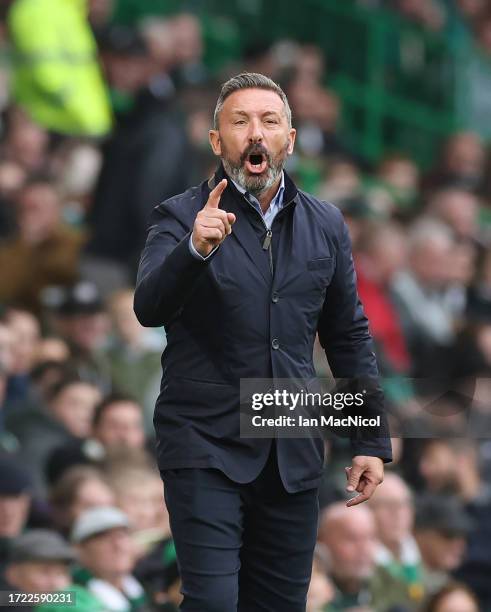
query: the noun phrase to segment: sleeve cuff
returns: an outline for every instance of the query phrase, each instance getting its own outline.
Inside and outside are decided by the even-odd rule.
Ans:
[[[390,440],[380,439],[378,445],[374,445],[369,443],[364,443],[360,441],[351,441],[351,452],[352,456],[370,456],[379,457],[385,463],[389,463],[393,460]]]
[[[189,240],[189,249],[192,255],[197,259],[202,260],[200,261],[205,261],[211,257],[216,251],[219,247],[219,245],[214,248],[206,257],[203,257],[195,248],[192,241],[193,234],[191,233]]]

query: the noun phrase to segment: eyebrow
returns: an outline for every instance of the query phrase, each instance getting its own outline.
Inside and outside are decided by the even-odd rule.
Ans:
[[[271,115],[275,115],[280,116],[281,112],[274,110],[267,110],[263,112],[262,111],[261,116]],[[231,112],[232,114],[239,115],[247,117],[250,115],[245,111],[237,109],[233,109]]]

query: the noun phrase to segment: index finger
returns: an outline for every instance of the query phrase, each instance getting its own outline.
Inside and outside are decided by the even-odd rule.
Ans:
[[[218,208],[220,201],[221,196],[227,185],[227,179],[222,179],[210,193],[206,206],[213,208]]]
[[[378,484],[372,482],[368,482],[365,486],[363,492],[351,499],[347,502],[346,506],[351,507],[362,503],[370,498],[374,492]]]

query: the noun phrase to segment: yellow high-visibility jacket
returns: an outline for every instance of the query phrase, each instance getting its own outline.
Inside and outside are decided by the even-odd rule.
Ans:
[[[102,135],[108,132],[112,122],[109,98],[98,63],[96,44],[86,17],[86,0],[16,0],[10,9],[7,19],[8,28],[13,49],[13,61],[12,90],[14,101],[24,108],[35,121],[47,128],[60,133],[74,135]]]

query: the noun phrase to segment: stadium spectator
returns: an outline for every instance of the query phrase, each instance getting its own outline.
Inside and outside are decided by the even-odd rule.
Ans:
[[[472,591],[463,584],[455,582],[451,582],[439,590],[431,597],[423,608],[423,612],[479,612],[481,609]]]
[[[436,167],[424,180],[424,189],[428,191],[449,187],[457,187],[471,191],[479,192],[483,186],[486,158],[485,150],[482,142],[477,134],[470,132],[458,132],[449,138],[444,145],[439,163]]]
[[[127,289],[113,293],[108,302],[108,312],[113,325],[113,332],[107,354],[110,365],[111,377],[115,388],[134,397],[144,408],[145,420],[145,429],[149,435],[153,435],[153,412],[155,395],[159,393],[161,372],[160,362],[162,346],[166,344],[164,338],[142,327],[136,318],[133,308],[133,290]]]
[[[404,582],[395,578],[381,567],[377,568],[375,559],[376,545],[376,524],[371,510],[364,506],[348,507],[342,502],[335,502],[326,508],[321,517],[319,528],[319,541],[326,546],[330,561],[330,576],[335,587],[335,595],[328,610],[343,610],[352,607],[363,607],[386,610],[392,605],[401,605],[414,610],[418,599],[411,601],[408,589]]]
[[[472,20],[478,19],[481,16],[486,5],[486,0],[457,0],[457,4],[459,8],[466,17]]]
[[[435,373],[436,365],[434,361],[439,348],[450,346],[455,336],[454,313],[445,298],[450,274],[447,263],[454,245],[450,231],[447,227],[430,220],[423,220],[416,223],[412,228],[409,238],[409,253],[407,269],[399,274],[392,284],[393,295],[414,365],[413,376],[428,376]]]
[[[59,337],[51,336],[42,337],[37,344],[33,362],[33,367],[31,371],[31,377],[32,375],[32,370],[46,363],[52,363],[63,364],[69,360],[70,355],[67,343]]]
[[[7,421],[7,429],[13,433],[19,440],[21,444],[21,453],[33,476],[39,491],[44,491],[46,483],[44,471],[46,462],[52,451],[59,446],[87,437],[90,432],[91,422],[95,407],[101,396],[99,389],[92,384],[68,374],[52,388],[46,405],[38,405],[30,409],[13,414]]]
[[[69,365],[83,378],[91,381],[107,393],[111,390],[112,385],[109,362],[105,351],[110,330],[110,322],[101,296],[95,284],[88,281],[82,281],[68,288],[55,297],[50,305],[51,324],[53,328],[53,332],[59,334],[68,345],[70,352]]]
[[[30,175],[41,172],[45,172],[49,163],[48,147],[49,145],[49,137],[47,131],[37,123],[30,118],[20,107],[9,107],[6,117],[6,126],[5,137],[2,144],[2,150],[3,158],[11,162],[19,164],[24,171]],[[21,186],[18,181],[18,186]]]
[[[338,159],[334,158],[327,164],[325,177],[319,187],[319,194],[322,199],[331,202],[336,202],[336,205],[344,208],[345,204],[355,197],[362,197],[362,179],[360,171],[354,163],[348,159],[340,157]]]
[[[483,13],[482,17],[477,24],[476,30],[479,42],[483,49],[486,53],[491,54],[491,15],[488,13]]]
[[[384,481],[370,501],[370,506],[373,512],[377,527],[378,542],[376,552],[376,558],[377,564],[383,567],[392,575],[409,585],[410,592],[414,599],[421,599],[423,595],[423,570],[419,550],[412,533],[414,518],[414,505],[411,492],[408,486],[400,476],[390,471],[384,478]]]
[[[435,592],[449,581],[451,572],[457,569],[462,563],[466,549],[466,539],[472,527],[471,520],[458,500],[452,497],[428,494],[417,500],[414,533],[420,551],[424,569],[424,581],[426,593],[431,594]]]
[[[87,63],[100,62],[109,86],[116,123],[105,141],[52,134],[14,101],[18,92],[5,21],[11,5],[42,11],[45,0],[5,0],[0,5],[0,314],[0,570],[7,561],[7,546],[27,529],[50,528],[66,537],[84,511],[97,506],[118,506],[131,518],[131,564],[123,535],[121,559],[147,593],[151,608],[175,612],[182,599],[176,556],[151,452],[153,403],[160,390],[159,354],[166,342],[164,330],[142,330],[131,311],[134,275],[150,210],[161,201],[212,175],[216,162],[208,143],[217,82],[243,70],[268,74],[289,92],[298,147],[287,168],[299,186],[340,207],[349,227],[362,302],[370,323],[392,422],[393,459],[403,480],[390,470],[370,506],[344,514],[344,466],[350,458],[349,445],[341,438],[326,440],[327,458],[319,500],[324,514],[318,544],[307,605],[308,612],[339,610],[355,601],[371,610],[419,608],[421,583],[431,593],[424,612],[475,612],[491,609],[490,573],[491,373],[491,164],[488,123],[491,74],[488,60],[490,11],[485,0],[359,0],[287,6],[262,2],[183,13],[176,3],[126,0],[84,0],[83,28],[91,27],[100,47]],[[103,612],[110,605],[72,583],[80,612]],[[49,31],[30,20],[23,44],[32,45]],[[412,534],[413,500],[424,494],[437,496],[429,511],[424,499]],[[314,362],[318,375],[331,377],[325,355],[316,341]],[[26,71],[45,75],[47,55]],[[110,586],[124,610],[132,606]],[[40,107],[37,92],[24,108]],[[79,114],[81,95],[69,96]],[[55,612],[64,608],[45,605],[38,612]],[[74,31],[67,26],[63,47]],[[56,104],[66,119],[67,105]]]
[[[318,83],[303,80],[300,75],[289,86],[287,93],[294,114],[296,118],[297,132],[297,154],[311,159],[322,154],[328,157],[337,157],[341,155],[349,157],[349,152],[341,141],[338,130],[339,110],[339,100],[334,93],[326,90]]]
[[[132,526],[132,533],[137,559],[134,574],[148,590],[152,600],[168,604],[169,610],[173,610],[172,605],[180,604],[182,597],[179,591],[180,583],[174,544],[170,531],[169,518],[163,497],[162,483],[159,475],[153,467],[115,462],[108,470],[108,478],[116,497],[116,504],[128,517]]]
[[[391,154],[382,159],[373,178],[367,180],[367,199],[371,209],[377,216],[386,218],[392,216],[397,218],[408,219],[416,213],[419,195],[420,172],[413,160],[402,154]]]
[[[78,256],[84,240],[83,234],[65,226],[61,219],[61,200],[51,178],[40,176],[34,176],[25,183],[16,196],[16,219],[19,232],[0,246],[0,267],[2,271],[2,282],[0,286],[0,301],[39,312],[40,308],[40,291],[50,285],[69,285],[77,279]]]
[[[20,611],[35,609],[39,612],[48,612],[54,609],[67,611],[74,608],[74,603],[78,612],[103,612],[100,602],[83,588],[73,584],[70,575],[70,564],[75,558],[75,554],[61,536],[55,532],[43,529],[36,529],[25,532],[13,541],[10,552],[4,576],[0,580],[1,588],[21,594],[33,594],[41,598],[40,593],[51,593],[69,591],[66,595],[71,598],[71,603],[63,603],[17,606]]]
[[[12,542],[5,571],[5,576],[9,585],[14,589],[28,593],[47,592],[65,589],[70,585],[71,581],[69,569],[69,564],[76,559],[74,552],[58,533],[47,530],[38,529],[27,531],[20,535]]]
[[[53,521],[58,530],[68,536],[76,519],[87,509],[94,507],[114,505],[114,493],[102,472],[94,467],[79,464],[68,468],[55,483],[50,490],[49,499]]]
[[[79,553],[80,567],[75,570],[73,576],[75,582],[85,587],[102,602],[106,609],[130,612],[141,612],[148,609],[148,602],[143,588],[132,574],[135,563],[135,552],[129,529],[129,521],[124,513],[113,507],[96,507],[88,510],[81,514],[74,524],[71,539]]]
[[[141,543],[144,547],[146,543],[144,539],[146,534],[156,541],[170,535],[169,519],[163,498],[162,482],[158,473],[154,469],[123,464],[119,469],[117,465],[108,473],[109,484],[114,491],[116,504],[128,517],[135,533],[140,535]]]
[[[489,553],[491,542],[491,527],[488,518],[491,512],[491,489],[488,483],[484,482],[481,475],[480,460],[478,449],[472,440],[463,439],[437,439],[427,441],[421,451],[419,469],[428,490],[434,493],[456,495],[462,503],[473,522],[473,526],[468,536],[466,553],[462,563],[456,572],[457,577],[471,587],[479,599],[481,607],[485,609],[491,605],[491,589],[488,578],[491,568]]]
[[[479,201],[475,194],[469,191],[457,188],[446,188],[436,192],[429,198],[427,209],[429,214],[442,221],[450,227],[457,238],[471,241],[480,242],[479,237],[478,215],[480,206]]]
[[[143,449],[145,444],[145,439],[143,427],[142,410],[140,406],[128,397],[122,396],[110,396],[97,406],[94,416],[93,425],[93,430],[94,436],[105,448]]]
[[[7,328],[0,324],[0,453],[7,452],[5,453],[19,451],[19,442],[11,433],[5,430],[4,423],[5,417],[4,413],[5,409],[5,401],[7,392],[8,376],[7,364],[1,359],[2,345],[7,339],[8,342]]]
[[[86,11],[76,4],[55,0],[17,0],[12,3],[6,19],[12,48],[12,81],[11,86],[14,99],[41,125],[59,134],[98,136],[104,136],[111,128],[111,116],[106,88],[101,75],[97,59],[97,49],[87,21]],[[71,36],[60,36],[59,32],[68,30]],[[32,22],[39,27],[32,28]]]
[[[328,564],[327,555],[322,544],[317,544],[314,553],[311,581],[307,595],[306,612],[324,612],[334,596],[334,588],[328,576]]]
[[[40,326],[38,320],[29,312],[17,309],[7,309],[3,319],[9,331],[11,339],[11,359],[8,367],[10,376],[8,382],[6,402],[7,414],[17,408],[28,406],[37,400],[31,384],[30,372],[33,366],[36,351],[40,337]]]
[[[197,85],[204,82],[208,79],[208,72],[203,60],[204,51],[202,27],[201,23],[197,17],[191,13],[178,13],[169,20],[169,25],[172,31],[172,36],[174,44],[174,77],[177,83],[178,87],[193,85]]]
[[[187,140],[184,126],[172,106],[173,89],[169,90],[167,81],[162,79],[142,37],[134,30],[112,27],[101,42],[110,84],[124,94],[130,108],[125,112],[118,113],[116,129],[103,146],[103,165],[95,191],[93,203],[88,219],[92,235],[87,246],[83,267],[84,274],[95,280],[103,292],[128,286],[133,280],[150,213],[159,202],[188,188]],[[184,50],[176,44],[176,49]]]
[[[418,197],[420,184],[420,172],[418,166],[409,156],[402,154],[393,154],[383,158],[377,169],[377,176],[391,193],[392,196],[398,209],[409,209],[415,206]]]
[[[484,321],[491,322],[491,248],[488,248],[483,257],[476,276],[473,283],[469,289],[467,303],[468,315],[471,320],[478,321]]]
[[[435,0],[397,0],[396,5],[397,8],[405,18],[415,22],[422,26],[435,31],[441,30],[444,26],[445,22],[445,14],[441,5]]]
[[[101,464],[112,456],[127,456],[130,451],[144,451],[145,443],[142,409],[130,396],[113,394],[102,399],[94,408],[89,433],[84,437],[77,440],[69,440],[64,444],[57,446],[49,456],[46,465],[46,475],[48,482],[53,483],[71,466],[79,464]]]
[[[0,239],[4,239],[15,232],[15,195],[26,179],[26,172],[18,162],[5,159],[0,159]]]
[[[409,373],[411,365],[411,360],[398,312],[391,299],[390,286],[396,276],[405,266],[407,257],[406,240],[402,228],[393,223],[366,224],[358,239],[355,254],[359,294],[370,323],[370,329],[378,348],[379,368],[388,375],[395,373]]]
[[[8,555],[9,546],[12,540],[21,534],[26,525],[32,499],[32,478],[25,466],[15,455],[1,454],[0,459],[0,573],[5,565]]]

